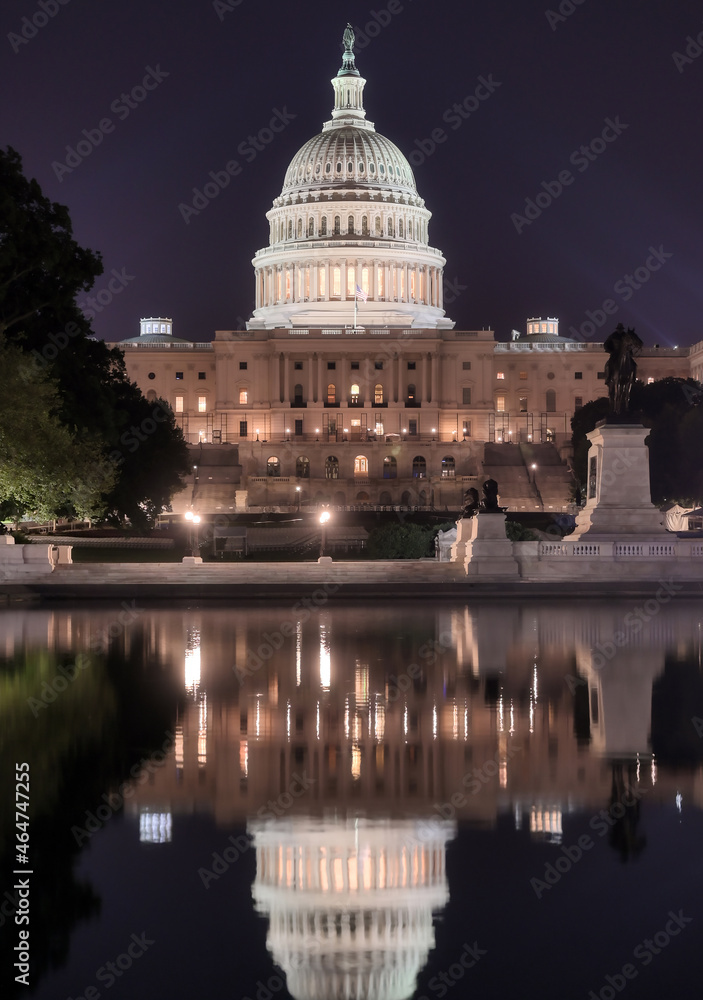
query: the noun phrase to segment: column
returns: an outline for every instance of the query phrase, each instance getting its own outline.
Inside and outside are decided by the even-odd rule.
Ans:
[[[290,355],[288,352],[284,352],[283,394],[283,402],[287,405],[290,401]]]
[[[321,405],[325,398],[323,386],[323,358],[318,354],[317,357],[317,382],[318,388],[316,402]]]
[[[312,271],[312,282],[311,297],[312,301],[318,301],[320,297],[319,290],[319,263],[316,262],[313,266]]]
[[[421,394],[420,399],[422,403],[428,401],[428,389],[427,366],[427,354],[425,353],[422,357],[421,380]]]
[[[386,262],[383,266],[384,274],[384,298],[386,302],[391,301],[392,293],[392,289],[390,281],[390,265]]]
[[[345,258],[340,263],[340,270],[341,278],[340,283],[341,301],[344,301],[347,297],[347,263]]]
[[[374,260],[373,264],[372,273],[372,287],[370,291],[370,298],[374,300],[378,300],[378,261]]]
[[[314,356],[311,352],[308,356],[308,381],[307,402],[311,403],[315,401],[314,382]]]

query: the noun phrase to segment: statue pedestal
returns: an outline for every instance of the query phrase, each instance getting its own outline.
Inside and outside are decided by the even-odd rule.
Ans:
[[[602,423],[587,435],[591,443],[588,455],[588,497],[586,505],[576,518],[576,530],[568,537],[569,541],[585,538],[589,540],[625,540],[629,538],[646,536],[651,538],[668,534],[663,524],[664,516],[651,502],[648,447],[643,443],[650,431],[639,424]]]
[[[513,543],[506,537],[505,530],[506,515],[502,513],[489,513],[483,512],[470,519],[464,518],[457,523],[457,540],[451,547],[451,561],[463,564],[467,576],[479,576],[509,578],[519,578],[518,564],[513,554]]]

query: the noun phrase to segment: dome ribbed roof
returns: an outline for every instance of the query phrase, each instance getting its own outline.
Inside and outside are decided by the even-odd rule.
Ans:
[[[395,144],[385,137],[367,128],[358,128],[347,124],[326,130],[309,140],[292,159],[285,176],[282,195],[288,195],[295,191],[305,192],[309,189],[322,187],[354,185],[398,191],[416,200],[417,191],[413,172],[407,160]]]

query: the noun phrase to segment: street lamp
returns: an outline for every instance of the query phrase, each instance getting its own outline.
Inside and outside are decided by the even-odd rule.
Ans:
[[[321,539],[320,556],[321,558],[325,555],[326,541],[326,526],[329,521],[331,516],[329,511],[324,511],[319,515],[319,520],[321,527]]]
[[[316,428],[316,441],[319,441],[319,437],[320,429],[318,428]]]
[[[196,514],[189,510],[184,515],[186,521],[188,521],[190,526],[190,547],[192,556],[197,556],[199,549],[199,541],[198,536],[199,530],[198,526],[201,520],[200,515]],[[193,525],[195,525],[195,537],[194,539]]]
[[[536,463],[532,463],[531,465],[532,475],[532,479],[533,485],[536,481],[536,471],[537,467]]]
[[[290,428],[286,428],[286,433],[288,442],[290,439]]]
[[[432,429],[433,439],[432,437],[433,442],[435,440],[436,428],[433,427]]]
[[[300,486],[296,486],[295,490],[296,492],[297,510],[298,514],[300,512],[301,492],[301,488]]]

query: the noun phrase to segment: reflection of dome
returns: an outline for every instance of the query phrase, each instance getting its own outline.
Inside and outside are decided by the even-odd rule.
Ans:
[[[415,989],[417,977],[434,945],[433,912],[444,907],[448,900],[445,861],[446,842],[454,836],[454,823],[433,821],[431,832],[421,820],[312,819],[298,816],[284,821],[253,822],[250,827],[257,853],[257,872],[253,891],[258,910],[269,917],[268,943],[275,962],[286,972],[288,991],[299,1000],[407,1000]]]
[[[403,153],[367,120],[363,102],[364,81],[355,66],[351,38],[340,70],[332,82],[336,98],[332,116],[320,133],[305,143],[290,162],[280,194],[267,214],[270,226],[269,245],[259,251],[253,261],[256,279],[256,307],[249,328],[349,326],[352,319],[366,327],[452,328],[454,324],[443,315],[443,256],[428,243],[428,226],[431,215],[417,191],[413,172]],[[363,304],[357,313],[355,303],[359,296]]]

